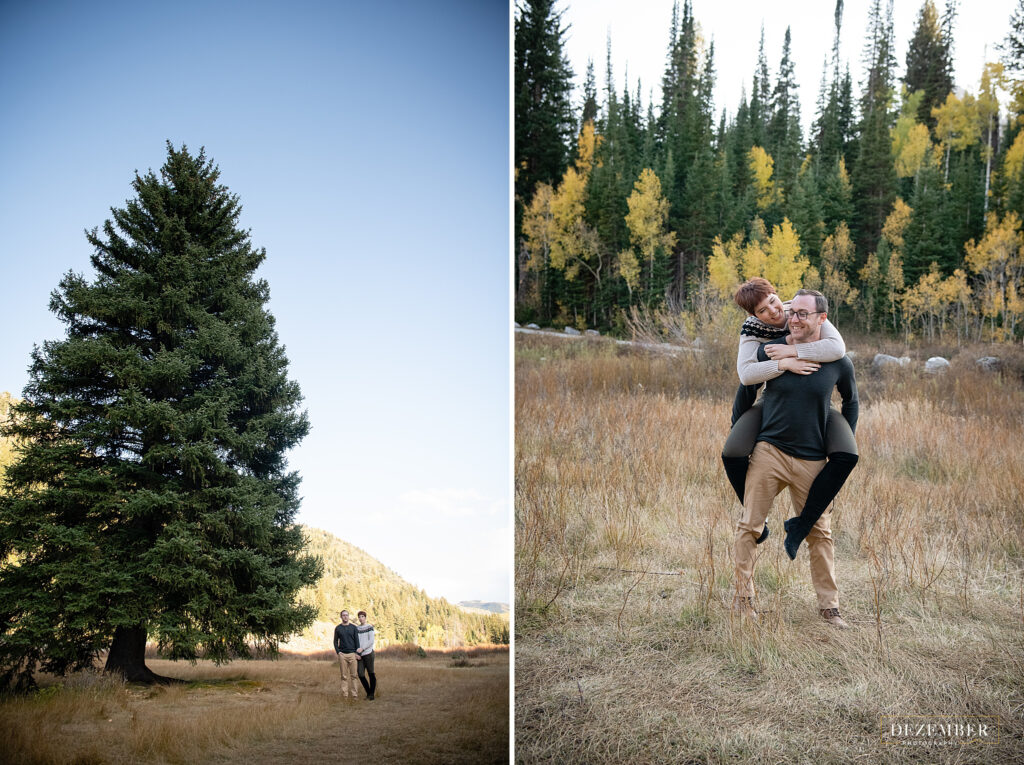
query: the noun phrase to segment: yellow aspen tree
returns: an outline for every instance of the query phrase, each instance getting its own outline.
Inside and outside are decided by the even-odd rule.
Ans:
[[[889,214],[883,226],[882,234],[892,249],[902,249],[904,242],[904,233],[910,221],[913,210],[902,198],[897,197]]]
[[[937,326],[940,334],[945,321],[946,308],[951,299],[937,264],[933,261],[930,266],[929,272],[921,276],[917,284],[907,290],[902,299],[903,307],[906,321],[919,320],[923,334],[926,330],[929,341],[934,341]]]
[[[927,126],[914,122],[912,118],[901,117],[892,132],[893,138],[893,151],[897,176],[903,178],[916,177],[924,163],[926,157],[931,146],[931,142]]]
[[[998,340],[1007,334],[1005,330],[1015,326],[1017,313],[1008,311],[1007,300],[1011,285],[1015,296],[1019,294],[1024,267],[1024,235],[1020,232],[1021,220],[1017,213],[1011,212],[1000,221],[996,215],[992,217],[981,241],[976,244],[972,238],[965,246],[965,262],[970,269],[981,277],[981,315],[989,319],[991,337]],[[1004,332],[997,329],[997,320],[1002,315]]]
[[[931,142],[927,127],[917,122],[916,117],[925,94],[924,90],[919,90],[910,95],[904,86],[902,90],[903,105],[895,125],[890,131],[892,143],[892,152],[897,176],[902,178],[915,177],[923,164],[926,152]]]
[[[748,166],[750,170],[755,193],[756,206],[759,210],[763,210],[770,206],[776,199],[776,187],[772,177],[773,173],[774,161],[769,153],[759,146],[753,146],[748,153]]]
[[[779,294],[788,299],[802,286],[803,277],[809,266],[809,260],[802,256],[799,237],[788,218],[784,218],[782,224],[774,227],[765,249],[766,259],[763,274],[746,273],[746,279],[759,274],[772,282]]]
[[[597,148],[598,148],[603,137],[596,134],[593,121],[589,120],[583,126],[577,141],[577,158],[575,164],[577,171],[588,176],[593,166]]]
[[[587,185],[598,141],[592,122],[587,121],[578,138],[578,151],[575,166],[567,169],[556,192],[552,196],[550,207],[553,223],[553,233],[550,251],[550,266],[564,272],[567,279],[571,281],[577,278],[581,268],[586,268],[599,285],[601,266],[597,236],[584,220]]]
[[[1015,336],[1016,326],[1018,320],[1024,310],[1024,301],[1020,294],[1020,287],[1019,283],[1015,281],[1011,281],[1007,286],[1007,290],[1004,325],[1007,337],[1011,339]]]
[[[1003,171],[1004,175],[1007,179],[1015,177],[1019,175],[1024,167],[1024,131],[1018,132],[1013,143],[1007,151],[1003,165]]]
[[[768,274],[768,254],[759,241],[755,240],[747,243],[743,249],[740,260],[743,278],[748,279],[755,277],[762,277],[772,281]],[[783,291],[776,286],[781,295]]]
[[[625,221],[630,232],[630,240],[632,245],[639,250],[640,256],[649,265],[648,276],[648,297],[654,290],[654,281],[655,261],[658,255],[670,253],[676,241],[676,234],[666,230],[670,203],[662,196],[661,181],[652,169],[644,168],[641,173],[627,202],[629,211],[625,217]]]
[[[551,204],[554,192],[549,184],[539,183],[529,204],[523,212],[522,229],[525,241],[527,257],[521,264],[521,270],[538,271],[547,264],[554,235],[554,222],[551,210]]]
[[[519,280],[516,298],[519,303],[536,307],[540,306],[540,275],[549,263],[552,243],[555,235],[555,227],[551,209],[553,190],[549,184],[541,183],[536,188],[533,197],[523,213],[522,225],[523,243],[519,259]]]
[[[899,250],[891,250],[885,278],[886,293],[892,319],[892,325],[894,329],[898,328],[897,307],[901,295],[905,286],[902,256]]]
[[[621,251],[618,256],[617,265],[619,274],[626,283],[630,298],[630,303],[632,303],[632,298],[633,290],[639,286],[641,267],[633,249]]]
[[[551,212],[554,225],[554,234],[550,250],[550,262],[553,267],[564,272],[567,279],[572,280],[577,276],[581,265],[586,265],[586,254],[583,232],[584,223],[583,219],[586,188],[586,177],[577,172],[576,168],[568,168],[563,176],[562,181],[551,202]]]
[[[741,274],[744,279],[749,279],[756,276],[765,277],[767,258],[765,248],[769,240],[769,236],[762,218],[756,216],[751,223],[748,239],[741,252],[739,260]]]
[[[1024,131],[1019,131],[1013,142],[1007,150],[1000,168],[995,172],[1002,182],[1003,192],[1006,197],[1015,196],[1024,182]]]
[[[954,314],[953,319],[956,329],[958,345],[970,338],[970,325],[975,313],[972,295],[972,289],[968,281],[966,272],[962,269],[956,269],[952,275],[946,279],[943,286],[946,294],[946,299]]]
[[[853,288],[846,274],[846,268],[854,262],[855,250],[846,221],[841,221],[834,232],[827,237],[822,247],[821,262],[823,291],[829,298],[832,308],[833,317],[838,318],[840,305],[854,305],[860,291]]]
[[[884,283],[884,278],[877,252],[870,252],[867,257],[864,265],[857,273],[862,283],[866,299],[864,304],[867,332],[871,332],[876,304],[876,297]]]
[[[936,136],[945,151],[945,172],[944,181],[948,182],[949,161],[951,150],[961,151],[977,142],[980,138],[977,115],[978,111],[974,97],[967,93],[962,101],[951,91],[943,104],[932,108],[932,115],[937,121],[935,129]]]
[[[993,133],[997,128],[996,122],[999,110],[999,103],[996,93],[996,88],[1002,86],[1004,80],[1002,63],[986,63],[983,69],[979,91],[977,116],[979,121],[979,128],[985,135],[982,151],[985,162],[984,218],[987,224],[993,152],[992,147],[992,139]]]
[[[883,226],[882,235],[889,247],[889,260],[886,268],[884,282],[887,300],[889,305],[893,328],[897,329],[897,307],[899,303],[899,298],[905,286],[901,251],[904,244],[904,234],[909,223],[913,212],[912,208],[904,202],[902,198],[897,197],[889,214]]]
[[[739,284],[739,264],[741,260],[743,248],[742,241],[742,234],[736,233],[724,244],[720,236],[716,236],[712,245],[712,254],[708,260],[708,277],[710,285],[722,299],[731,298]]]

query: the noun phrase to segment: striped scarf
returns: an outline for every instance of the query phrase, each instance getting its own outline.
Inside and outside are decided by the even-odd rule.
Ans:
[[[740,335],[743,336],[752,336],[763,342],[780,338],[788,334],[788,328],[784,326],[780,328],[769,325],[754,316],[748,316],[742,325]]]

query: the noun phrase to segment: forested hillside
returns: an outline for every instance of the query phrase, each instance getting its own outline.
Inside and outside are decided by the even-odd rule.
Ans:
[[[572,69],[562,50],[567,29],[555,0],[525,0],[516,6],[515,73],[516,317],[521,321],[625,330],[631,309],[686,311],[698,302],[725,305],[740,280],[765,275],[785,294],[801,287],[821,289],[832,300],[831,314],[864,330],[961,342],[1018,339],[1024,332],[1024,131],[1024,0],[1011,19],[960,18],[974,12],[951,1],[940,11],[932,0],[922,3],[907,50],[895,50],[891,3],[873,0],[861,62],[840,60],[844,2],[835,4],[832,58],[824,63],[818,94],[798,92],[788,29],[780,52],[761,50],[735,114],[713,111],[716,51],[702,33],[689,0],[676,5],[664,30],[651,30],[652,39],[666,38],[666,65],[660,89],[648,103],[613,71],[609,42],[604,91],[598,92],[592,60],[581,93],[572,92]],[[952,53],[960,23],[997,25],[1007,29],[1003,51],[993,51],[977,82],[953,82]],[[800,98],[816,98],[816,117],[811,125],[800,125]],[[767,17],[765,24],[785,25],[785,19]]]
[[[488,643],[509,644],[509,624],[507,619],[497,615],[488,616],[469,613],[443,599],[431,598],[362,550],[325,531],[304,527],[308,543],[307,550],[324,561],[324,573],[317,586],[302,591],[299,598],[316,606],[321,620],[336,622],[341,609],[347,609],[354,617],[359,609],[367,611],[369,619],[374,625],[377,639],[383,643],[417,643],[425,647],[440,647]]]

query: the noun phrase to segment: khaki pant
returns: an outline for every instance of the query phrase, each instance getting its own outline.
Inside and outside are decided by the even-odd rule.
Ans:
[[[339,660],[341,668],[342,684],[342,695],[346,698],[350,693],[353,698],[358,698],[357,691],[357,673],[358,655],[354,653],[338,653]]]
[[[751,455],[744,492],[744,512],[737,526],[734,539],[735,585],[737,597],[754,597],[753,574],[757,550],[756,542],[776,496],[788,485],[794,514],[799,515],[805,503],[808,491],[814,479],[825,464],[825,460],[811,461],[792,457],[770,443],[758,441]],[[820,609],[838,608],[838,589],[835,578],[834,563],[834,545],[830,529],[831,512],[823,514],[806,538],[810,561],[810,573]]]

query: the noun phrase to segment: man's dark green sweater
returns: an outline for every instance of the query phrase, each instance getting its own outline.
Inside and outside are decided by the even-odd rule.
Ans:
[[[757,440],[771,443],[791,456],[806,460],[822,460],[826,458],[825,435],[833,387],[838,389],[842,399],[841,413],[855,432],[859,409],[859,404],[853,365],[849,358],[843,357],[837,361],[822,363],[820,369],[807,376],[788,372],[766,382],[763,396],[761,429]],[[764,348],[767,343],[758,350],[758,361],[769,360]],[[781,338],[772,344],[785,344],[785,338]]]

